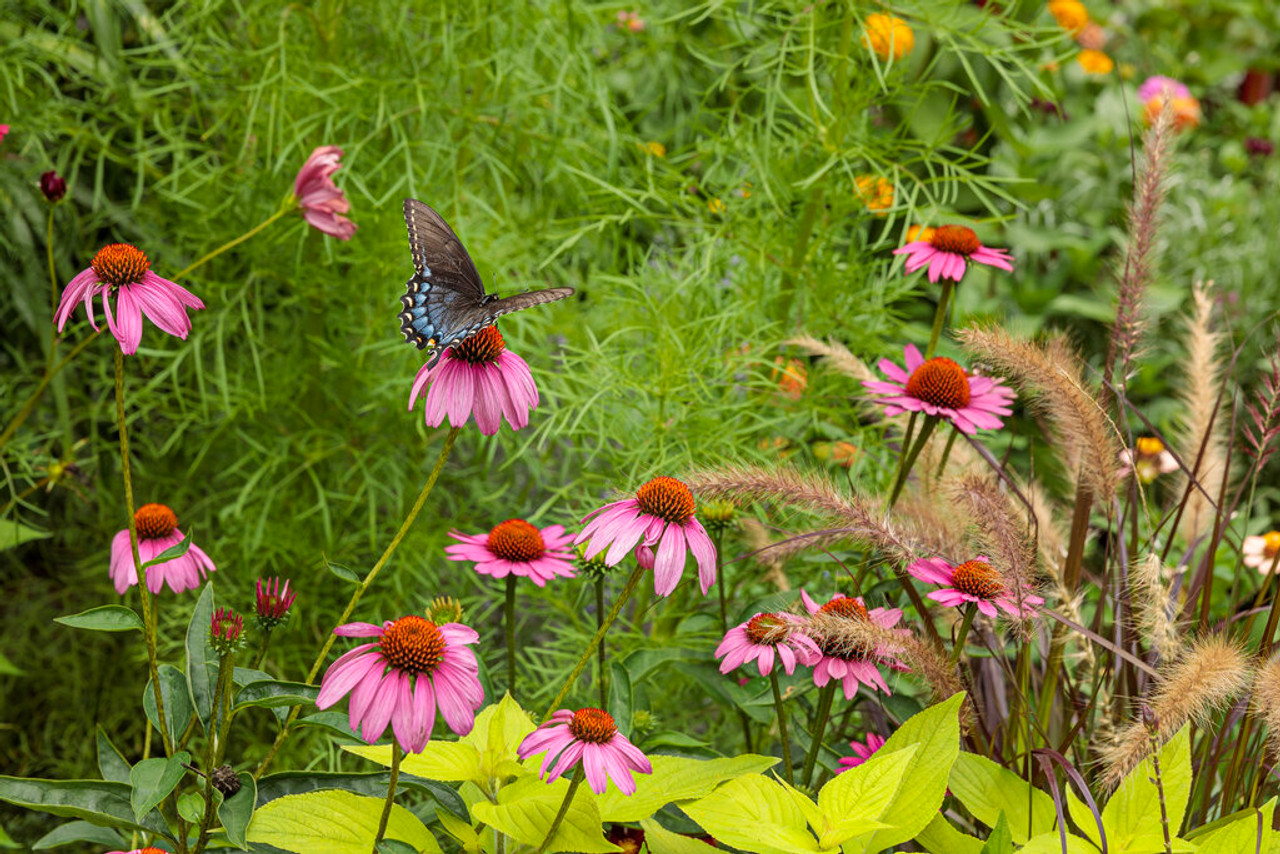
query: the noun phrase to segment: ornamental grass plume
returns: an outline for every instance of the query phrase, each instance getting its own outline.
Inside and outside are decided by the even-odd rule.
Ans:
[[[1175,617],[1176,602],[1171,591],[1164,581],[1165,572],[1163,563],[1158,553],[1152,552],[1137,563],[1133,576],[1134,604],[1134,614],[1139,629],[1161,661],[1168,661],[1176,658],[1182,648],[1182,641],[1177,628]]]
[[[1280,658],[1272,658],[1260,666],[1256,674],[1252,688],[1252,712],[1266,723],[1267,730],[1267,748],[1273,763],[1280,761]]]
[[[718,669],[725,674],[752,661],[756,662],[760,677],[769,676],[776,661],[780,661],[786,674],[793,675],[797,663],[809,666],[816,664],[823,654],[817,644],[802,631],[802,623],[792,615],[784,613],[756,613],[752,618],[728,630],[714,654],[716,658],[723,658]]]
[[[178,520],[173,510],[163,504],[150,503],[140,506],[134,516],[140,562],[145,563],[182,542],[185,536],[178,527]],[[193,543],[182,556],[148,567],[146,573],[148,591],[158,593],[165,584],[176,594],[198,587],[208,572],[216,571],[216,567],[204,551]],[[117,592],[122,595],[137,582],[137,568],[134,563],[129,531],[126,527],[117,533],[112,540],[109,573]]]
[[[624,795],[635,794],[636,787],[632,771],[652,775],[652,766],[648,758],[618,730],[611,714],[596,708],[582,708],[575,711],[561,709],[555,712],[548,721],[524,738],[516,752],[521,760],[546,752],[538,774],[550,784],[580,761],[591,789],[597,795],[604,795],[610,778]]]
[[[539,403],[538,391],[527,363],[506,348],[505,341],[496,326],[490,326],[446,350],[434,364],[425,364],[419,369],[411,390],[408,410],[413,410],[419,395],[427,387],[424,415],[426,426],[437,427],[447,418],[452,427],[460,427],[473,417],[481,433],[487,436],[496,434],[504,418],[514,432],[527,427],[529,414]]]
[[[472,730],[475,713],[484,700],[475,653],[468,647],[479,639],[475,630],[458,623],[436,624],[422,616],[410,615],[378,625],[358,622],[338,626],[333,633],[343,637],[377,638],[345,653],[326,669],[315,704],[322,710],[335,705],[343,696],[350,695],[349,720],[352,731],[368,743],[375,743],[390,725],[397,742],[406,752],[419,753],[425,748],[433,732],[437,708],[452,732],[463,736]]]
[[[322,233],[343,240],[350,240],[358,227],[344,215],[350,211],[350,204],[342,190],[336,186],[331,177],[341,166],[340,159],[343,153],[341,147],[331,145],[315,147],[295,178],[294,194],[307,222]]]
[[[134,355],[140,343],[144,316],[164,332],[185,340],[192,326],[185,310],[205,308],[203,302],[185,289],[151,271],[150,263],[145,253],[130,244],[114,243],[99,249],[88,267],[72,278],[64,289],[55,317],[58,331],[62,331],[77,303],[83,303],[94,331],[98,330],[93,305],[94,298],[100,294],[109,329],[126,355]]]
[[[1222,334],[1213,328],[1213,302],[1210,282],[1197,283],[1193,288],[1193,309],[1187,319],[1186,358],[1182,366],[1183,382],[1179,392],[1182,409],[1179,420],[1176,444],[1190,478],[1200,486],[1190,485],[1186,506],[1177,528],[1188,543],[1209,531],[1217,514],[1216,507],[1224,481],[1229,475],[1227,464],[1231,396],[1223,387]]]
[[[1031,591],[1035,584],[1036,555],[1029,524],[1024,510],[1016,506],[1009,492],[1002,490],[993,478],[971,472],[950,485],[949,492],[955,501],[966,509],[976,534],[976,540],[984,552],[994,557],[1005,587]]]
[[[929,282],[936,282],[942,277],[959,283],[967,269],[967,262],[978,263],[1011,272],[1013,259],[1007,250],[986,247],[971,228],[955,225],[942,225],[929,230],[927,234],[921,233],[916,239],[893,251],[893,255],[906,255],[905,273],[910,274],[926,266]]]
[[[447,546],[445,550],[450,561],[473,561],[476,573],[500,579],[512,575],[528,578],[538,587],[544,587],[548,581],[556,577],[573,578],[575,574],[573,564],[576,556],[571,547],[573,536],[566,534],[562,525],[552,525],[541,529],[521,519],[509,519],[496,526],[486,534],[467,535],[454,530],[449,535],[461,542]]]
[[[902,610],[894,608],[867,608],[862,597],[847,597],[838,593],[821,606],[801,589],[801,602],[810,616],[807,632],[817,644],[822,656],[814,665],[813,678],[816,686],[823,687],[833,680],[841,683],[845,698],[852,701],[860,684],[889,696],[891,692],[879,669],[881,665],[900,671],[908,669],[897,657],[898,639],[908,632],[894,628],[902,618]]]
[[[998,380],[985,376],[968,374],[955,360],[944,357],[925,359],[914,345],[909,344],[904,348],[905,370],[887,358],[879,361],[878,367],[890,379],[864,381],[863,386],[880,396],[875,401],[884,406],[886,415],[892,416],[906,412],[919,412],[947,420],[962,433],[973,435],[980,429],[998,429],[1004,425],[1000,417],[1013,414],[1010,404],[1015,396],[1015,392]]]

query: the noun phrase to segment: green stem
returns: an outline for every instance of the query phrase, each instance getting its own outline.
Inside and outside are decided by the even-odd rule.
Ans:
[[[378,843],[384,839],[396,792],[401,761],[404,753],[397,740],[392,738],[392,760],[389,783],[385,801],[381,815],[377,832],[372,849],[371,854],[378,854]]]
[[[103,333],[100,329],[83,340],[61,360],[55,364],[48,364],[42,377],[15,416],[9,422],[0,434],[0,449],[4,448],[19,428],[27,419],[33,411],[44,391],[55,376],[93,341]]]
[[[924,423],[915,442],[903,460],[889,500],[890,509],[895,504],[917,459],[939,420],[938,416],[926,416]]]
[[[257,651],[251,665],[252,669],[259,669],[267,653],[272,633],[270,629],[265,629],[262,633],[262,637]]]
[[[546,851],[569,809],[577,789],[584,778],[583,764],[579,762],[575,774],[570,783],[564,799],[561,804],[557,813],[552,822],[545,838],[538,848],[536,854],[542,854]]]
[[[353,594],[337,623],[341,626],[347,622],[364,594],[378,574],[388,561],[418,516],[440,475],[461,428],[453,426],[448,433],[435,465],[409,513],[382,555]],[[256,780],[262,775],[289,734],[291,725],[298,717],[300,706],[294,706],[270,749],[256,770],[254,776]],[[337,636],[330,632],[306,678],[306,683],[313,684]]]
[[[120,442],[120,451],[131,552],[134,563],[143,613],[144,631],[148,657],[148,672],[153,685],[158,725],[167,756],[172,753],[172,743],[165,719],[157,662],[157,621],[147,581],[148,572],[140,558],[136,525],[127,430],[124,402],[124,358],[122,350],[117,346],[115,350],[115,388],[117,423]]]
[[[936,473],[935,480],[940,480],[944,473],[951,451],[960,432],[953,425],[944,448]]]
[[[975,617],[977,610],[974,604],[970,603],[966,609],[964,616],[960,625],[951,656],[950,663],[953,669],[958,665],[967,637]]]
[[[924,355],[925,360],[933,357],[944,325],[947,308],[955,284],[950,279],[943,279],[942,288],[934,318],[929,342]]]
[[[211,725],[206,743],[203,773],[205,780],[204,798],[205,803],[196,843],[193,849],[193,854],[201,854],[207,846],[216,809],[213,791],[213,773],[220,762],[220,757],[224,752],[223,746],[225,715],[223,720],[215,725]],[[220,657],[214,693],[216,704],[221,707],[228,702],[233,687],[234,653],[228,653]],[[218,713],[213,719],[218,720]]]
[[[48,361],[48,365],[52,365],[55,359],[58,336],[56,328],[56,318],[60,292],[56,271],[53,243],[54,215],[54,207],[51,206],[48,214],[46,236],[47,261],[49,270],[51,285],[51,306],[50,347]]]
[[[206,254],[182,270],[172,278],[175,282],[181,279],[192,271],[232,248],[254,236],[283,216],[294,211],[295,207],[291,199],[291,203],[283,207],[269,218],[245,233]]]
[[[513,573],[507,576],[506,580],[504,622],[506,649],[507,690],[514,700],[516,680],[515,629],[515,605],[517,576]]]
[[[221,709],[218,718],[217,739],[214,762],[207,770],[211,772],[214,768],[221,766],[225,758],[231,720],[232,697],[234,690],[235,651],[222,655],[219,664],[219,692],[216,696]]]
[[[716,572],[721,630],[722,635],[728,632],[727,617],[727,604],[726,583],[725,579],[726,571],[721,559],[723,534],[718,532],[713,536],[716,556]]]
[[[620,595],[615,601],[611,609],[586,647],[578,662],[549,706],[541,719],[541,723],[546,723],[560,706],[583,671],[586,665],[627,601],[645,573],[645,568],[637,564]]]
[[[606,680],[606,643],[602,632],[597,648],[598,673],[597,682],[599,687],[600,701],[599,709],[607,710],[608,694],[608,688]],[[597,632],[600,632],[604,617],[604,579],[603,575],[596,579],[595,584],[596,606]]]
[[[793,766],[790,743],[788,734],[785,710],[775,667],[770,673],[770,677],[781,744],[785,779],[788,784],[794,784]]]
[[[822,740],[830,713],[836,689],[840,684],[840,680],[833,679],[826,685],[820,691],[816,723],[812,734],[810,747],[801,776],[804,785],[808,786],[812,780],[814,770],[822,744]]]

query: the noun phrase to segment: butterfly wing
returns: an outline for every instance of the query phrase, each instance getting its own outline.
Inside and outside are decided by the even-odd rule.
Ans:
[[[415,272],[406,284],[406,293],[400,298],[405,309],[399,314],[402,332],[409,343],[438,354],[451,345],[477,332],[484,327],[482,307],[486,297],[478,271],[456,234],[439,214],[427,205],[415,199],[405,199],[404,213]]]
[[[528,292],[501,299],[495,299],[490,301],[484,306],[491,323],[500,316],[569,297],[575,292],[573,288],[559,287]]]

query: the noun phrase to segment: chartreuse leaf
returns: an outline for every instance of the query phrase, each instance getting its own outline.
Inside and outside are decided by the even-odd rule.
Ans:
[[[531,717],[506,693],[502,700],[485,708],[477,715],[475,724],[470,733],[461,738],[460,742],[472,745],[480,754],[480,773],[486,779],[503,779],[521,773],[517,752],[518,745],[537,727]]]
[[[372,849],[384,803],[383,799],[362,796],[339,790],[325,790],[278,798],[260,807],[253,815],[246,836],[248,842],[272,846],[299,854],[368,854]],[[435,854],[441,850],[436,840],[422,823],[410,812],[397,804],[392,806],[385,837],[408,843],[416,851]]]
[[[1032,787],[1022,778],[985,757],[965,752],[958,755],[951,769],[949,783],[953,795],[983,824],[993,828],[1001,814],[1005,815],[1013,842],[1022,845],[1030,838],[1053,830],[1056,824],[1056,814],[1053,802],[1049,795]]]
[[[719,850],[703,841],[669,831],[652,819],[645,819],[639,822],[645,835],[644,842],[649,854],[715,854]]]
[[[86,842],[109,849],[122,850],[126,847],[126,839],[113,829],[98,826],[86,821],[78,820],[59,826],[31,845],[32,850],[45,850],[76,842]]]
[[[1030,839],[1026,845],[1018,849],[1018,854],[1062,854],[1062,846],[1060,834],[1056,830],[1049,833],[1042,834]],[[1099,850],[1091,843],[1079,837],[1068,834],[1067,839],[1067,854],[1099,854]],[[1164,851],[1163,844],[1157,849],[1152,849],[1151,854]]]
[[[1163,847],[1163,829],[1161,823],[1161,806],[1151,759],[1147,758],[1127,775],[1102,811],[1109,849],[1116,853],[1134,851],[1156,839]],[[1170,835],[1175,835],[1181,825],[1191,788],[1191,769],[1188,732],[1185,726],[1158,752],[1165,807]]]
[[[130,781],[132,786],[131,803],[135,818],[139,820],[159,804],[171,792],[186,773],[184,764],[190,762],[190,754],[183,750],[168,758],[155,758],[142,760],[130,770]]]
[[[869,854],[881,851],[912,839],[926,827],[937,814],[946,791],[949,772],[959,753],[959,711],[964,694],[958,693],[947,700],[915,714],[893,733],[875,755],[888,755],[916,744],[917,749],[908,763],[898,795],[879,817],[879,821],[891,827],[851,840],[842,847],[849,854]]]
[[[422,753],[406,755],[402,761],[401,768],[403,772],[427,779],[448,782],[470,781],[482,786],[487,785],[487,778],[482,776],[480,754],[473,745],[460,742],[444,742],[430,741]],[[343,750],[389,767],[391,763],[391,745],[376,746],[358,745],[341,745]]]
[[[246,841],[246,831],[252,817],[257,793],[255,780],[251,774],[242,772],[238,774],[241,787],[235,794],[225,800],[218,806],[217,813],[229,842],[244,850],[249,850]]]
[[[55,622],[74,628],[95,631],[113,632],[144,629],[144,625],[140,616],[130,608],[120,605],[104,605],[76,614],[54,618]]]
[[[98,767],[104,780],[119,782],[128,782],[130,778],[130,765],[123,755],[115,746],[100,725],[96,726]]]
[[[932,854],[982,854],[983,841],[962,833],[954,828],[940,812],[932,820],[923,831],[916,835],[914,841]]]
[[[597,801],[602,819],[611,822],[628,822],[650,817],[668,803],[694,799],[710,794],[722,781],[749,774],[758,774],[778,763],[776,758],[748,754],[740,756],[706,760],[662,755],[650,756],[653,771],[651,775],[633,774],[638,791],[628,797],[612,786]]]
[[[60,816],[83,819],[99,825],[153,833],[172,839],[168,827],[155,815],[145,816],[140,820],[135,817],[130,804],[130,788],[128,784],[107,781],[53,780],[0,776],[0,800],[28,809]]]
[[[216,678],[215,668],[219,659],[210,644],[210,627],[214,609],[214,590],[210,581],[205,586],[193,610],[186,634],[186,673],[191,704],[203,725],[207,727],[213,711],[213,696]]]
[[[918,748],[913,745],[890,754],[877,754],[866,762],[836,776],[823,787],[818,796],[818,804],[824,822],[813,830],[818,834],[820,847],[828,849],[842,845],[847,839],[889,827],[878,820],[897,794],[908,766]]]
[[[437,811],[437,817],[444,829],[459,843],[466,854],[478,854],[481,850],[479,833],[470,823],[463,820],[446,811]]]
[[[1008,821],[1005,814],[1001,812],[980,854],[1013,854],[1014,850],[1013,841]]]
[[[521,843],[536,847],[543,842],[567,793],[569,782],[563,776],[549,785],[533,775],[527,775],[500,790],[497,804],[486,801],[477,802],[470,808],[474,818]],[[582,852],[586,854],[609,854],[622,850],[603,837],[601,818],[592,794],[586,785],[580,785],[567,812],[548,848],[548,852]]]
[[[683,805],[683,810],[709,834],[721,842],[757,854],[807,854],[820,851],[817,841],[807,828],[805,815],[788,790],[775,781],[758,774],[738,777],[723,784],[710,794],[696,801]]]
[[[1268,851],[1276,834],[1272,830],[1272,819],[1277,800],[1273,798],[1257,810],[1251,810],[1248,814],[1205,836],[1196,840],[1199,845],[1198,854],[1236,854],[1240,852]]]

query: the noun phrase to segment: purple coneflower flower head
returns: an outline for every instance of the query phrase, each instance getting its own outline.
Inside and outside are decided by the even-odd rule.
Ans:
[[[837,773],[842,773],[866,762],[885,744],[886,739],[875,733],[867,733],[865,744],[852,740],[849,745],[855,755],[841,758],[837,761],[841,767]]]
[[[40,178],[39,187],[46,200],[52,204],[56,203],[64,197],[66,190],[66,181],[53,170],[43,172]]]
[[[1168,451],[1160,439],[1153,437],[1141,437],[1136,439],[1134,448],[1120,450],[1121,476],[1125,476],[1131,471],[1136,471],[1139,480],[1146,485],[1152,482],[1160,475],[1178,471],[1179,465],[1173,454]]]
[[[219,655],[226,655],[238,648],[243,629],[243,617],[230,609],[218,608],[212,616],[210,630],[210,644]]]
[[[814,668],[814,683],[821,688],[833,680],[840,680],[845,698],[851,700],[856,695],[859,683],[866,685],[869,689],[891,694],[878,666],[882,664],[896,670],[905,671],[906,667],[894,657],[894,651],[888,644],[880,644],[872,648],[860,643],[853,643],[831,636],[816,635],[814,639],[823,655]],[[883,629],[893,629],[902,618],[902,610],[881,608],[867,609],[862,597],[847,597],[839,593],[821,607],[802,589],[801,598],[805,608],[812,615],[822,614],[841,619],[867,621]],[[899,634],[905,634],[906,630],[894,630]]]
[[[780,660],[786,674],[793,674],[797,663],[812,667],[823,657],[817,644],[799,629],[797,619],[786,613],[758,613],[749,620],[729,630],[714,653],[717,658],[723,657],[719,668],[721,673],[727,673],[751,661],[756,661],[760,676],[768,676],[772,671],[776,660]]]
[[[259,625],[268,630],[273,628],[285,619],[296,597],[296,592],[290,590],[290,579],[285,579],[282,586],[278,577],[267,580],[261,578],[257,579],[255,607]]]
[[[409,410],[413,409],[420,393],[428,384],[425,407],[425,421],[428,426],[437,427],[447,418],[452,427],[462,427],[472,416],[483,435],[495,435],[504,417],[514,431],[527,426],[529,412],[539,404],[538,392],[527,363],[506,348],[504,339],[495,326],[490,326],[445,351],[434,365],[425,365],[419,370],[411,391]]]
[[[296,177],[294,192],[306,221],[321,232],[342,240],[349,240],[357,229],[356,225],[343,215],[349,211],[350,205],[343,191],[335,185],[331,177],[341,166],[342,149],[336,146],[323,146],[315,148]]]
[[[993,619],[998,616],[998,610],[1003,610],[1011,616],[1018,619],[1035,616],[1037,605],[1044,605],[1044,599],[1027,591],[1014,588],[991,566],[987,557],[981,556],[953,567],[941,558],[919,559],[908,567],[908,573],[925,582],[939,585],[943,588],[930,592],[928,598],[946,606],[960,607],[968,603],[974,604],[981,613]]]
[[[566,534],[563,526],[554,525],[541,529],[521,519],[509,519],[494,527],[488,534],[468,535],[452,530],[449,535],[462,542],[445,547],[450,560],[475,562],[475,572],[501,579],[511,575],[529,578],[539,587],[544,587],[548,581],[557,576],[569,578],[575,577],[573,562],[576,556],[571,549],[572,536]]]
[[[946,278],[959,282],[965,273],[968,260],[1012,272],[1012,258],[1006,250],[987,247],[983,245],[973,230],[963,226],[944,225],[935,228],[927,238],[911,242],[893,251],[893,255],[906,254],[905,272],[909,274],[927,265],[929,282],[936,282],[941,278]]]
[[[905,412],[919,412],[947,419],[961,432],[972,435],[979,429],[998,429],[1004,425],[1000,417],[1012,414],[1009,404],[1016,396],[1015,392],[995,378],[969,374],[954,360],[944,357],[925,359],[914,345],[909,344],[904,348],[905,370],[887,358],[877,364],[890,381],[864,381],[864,387],[881,395],[876,401],[886,407],[886,415],[892,416]]]
[[[173,510],[162,504],[150,503],[139,507],[134,516],[140,561],[145,563],[170,548],[177,545],[185,538],[178,526],[178,520]],[[157,594],[165,583],[175,594],[198,587],[207,573],[217,570],[215,565],[198,546],[191,544],[185,554],[180,557],[149,567],[146,572],[149,592]],[[119,595],[137,583],[137,569],[133,561],[128,528],[117,533],[112,542],[109,574]]]
[[[135,353],[140,343],[143,315],[167,334],[185,339],[192,327],[185,309],[204,309],[202,301],[180,286],[152,272],[146,254],[130,244],[118,243],[105,246],[95,255],[89,267],[75,276],[64,289],[56,315],[57,327],[60,333],[78,302],[83,303],[93,329],[98,329],[93,308],[93,298],[101,293],[108,326],[126,356]],[[111,308],[113,294],[117,306]]]
[[[586,525],[574,540],[575,544],[588,543],[585,556],[588,560],[608,547],[604,561],[611,566],[616,565],[636,546],[656,547],[653,569],[656,595],[667,596],[674,590],[683,574],[688,552],[692,552],[698,566],[701,589],[704,596],[716,579],[716,557],[715,548],[707,532],[695,517],[696,504],[692,493],[687,485],[671,477],[658,477],[641,486],[634,497],[608,504],[585,517]]]
[[[1254,568],[1265,574],[1271,572],[1276,562],[1277,554],[1280,554],[1280,531],[1273,530],[1263,535],[1245,537],[1242,545],[1243,563],[1247,566]]]
[[[539,774],[548,782],[553,782],[581,760],[587,781],[593,793],[605,794],[609,778],[627,796],[637,791],[632,771],[651,775],[652,767],[647,757],[618,731],[614,719],[606,712],[596,708],[583,708],[576,711],[564,709],[555,712],[547,722],[528,735],[518,747],[517,755],[522,760],[541,753],[546,753]]]
[[[377,638],[344,654],[330,666],[323,677],[316,704],[319,709],[329,708],[350,693],[349,724],[368,743],[375,743],[391,725],[395,739],[406,752],[420,753],[430,740],[438,708],[450,730],[462,736],[472,731],[476,711],[484,701],[475,653],[467,646],[479,640],[476,631],[459,623],[436,624],[422,616],[410,615],[379,625],[358,622],[341,625],[334,630],[339,636]]]
[[[1161,75],[1156,75],[1147,78],[1137,89],[1138,100],[1145,102],[1157,96],[1176,98],[1190,98],[1191,94],[1187,86],[1173,78]]]

